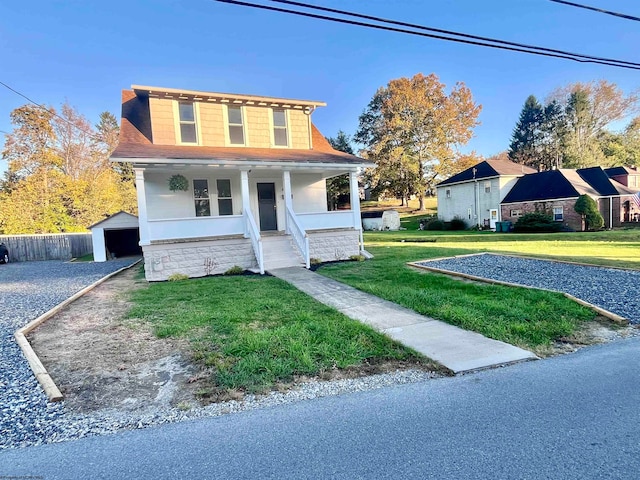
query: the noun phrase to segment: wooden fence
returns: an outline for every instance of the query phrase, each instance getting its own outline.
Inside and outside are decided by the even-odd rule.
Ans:
[[[64,233],[62,234],[18,235],[0,235],[0,243],[4,243],[9,251],[10,262],[36,261],[43,260],[66,260],[92,253],[92,238],[91,233]]]

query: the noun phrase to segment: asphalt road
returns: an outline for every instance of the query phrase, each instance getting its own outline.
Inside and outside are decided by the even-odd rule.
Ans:
[[[315,400],[285,406],[63,443],[0,452],[0,476],[40,476],[46,479],[88,478],[183,479],[243,478],[252,479],[358,478],[511,479],[635,479],[640,478],[640,337],[606,345],[587,348],[574,354],[458,377]]]

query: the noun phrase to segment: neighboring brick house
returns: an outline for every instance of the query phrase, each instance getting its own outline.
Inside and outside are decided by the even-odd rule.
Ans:
[[[334,150],[311,122],[311,115],[317,107],[325,106],[324,102],[142,86],[134,86],[122,92],[122,121],[119,144],[110,159],[115,162],[131,162],[134,167],[138,199],[140,242],[145,259],[145,272],[147,280],[164,280],[176,272],[194,277],[220,273],[236,265],[263,273],[267,269],[296,265],[309,267],[311,257],[326,261],[341,259],[360,253],[363,248],[357,177],[358,169],[373,165],[360,158]],[[351,210],[327,211],[325,179],[342,174],[350,175]]]
[[[595,200],[604,219],[606,228],[621,226],[622,212],[622,204],[630,198],[633,193],[629,188],[609,178],[604,170],[600,166],[578,170],[562,169],[541,172],[524,176],[519,179],[501,203],[501,213],[503,220],[515,223],[525,213],[540,212],[552,215],[556,221],[561,222],[565,228],[579,231],[583,230],[583,221],[581,216],[575,212],[574,207],[576,202],[580,195],[586,194]]]
[[[609,177],[628,188],[629,191],[632,191],[636,194],[628,198],[621,198],[621,207],[622,209],[621,218],[623,222],[634,223],[640,222],[640,172],[635,166],[629,167],[620,166],[604,169]]]
[[[436,186],[437,194],[438,217],[444,221],[451,221],[455,216],[464,219],[469,226],[476,225],[487,225],[495,229],[495,222],[501,220],[500,211],[500,203],[520,177],[526,174],[537,172],[532,168],[506,160],[485,160],[443,181]]]

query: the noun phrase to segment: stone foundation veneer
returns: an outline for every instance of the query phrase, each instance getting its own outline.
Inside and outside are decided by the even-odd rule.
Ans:
[[[318,259],[323,262],[342,260],[347,260],[350,256],[359,254],[359,231],[354,229],[346,230],[320,231],[308,231],[309,238],[310,258]]]
[[[257,264],[250,240],[242,238],[199,241],[182,241],[174,243],[162,243],[143,246],[143,251],[145,263],[145,276],[148,281],[163,281],[173,274],[183,274],[193,278],[223,273],[232,267],[237,265],[245,269],[256,268]]]

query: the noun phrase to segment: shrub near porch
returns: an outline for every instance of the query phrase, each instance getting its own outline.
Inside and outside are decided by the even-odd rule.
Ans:
[[[216,277],[152,284],[131,294],[134,305],[128,316],[143,319],[151,323],[158,337],[185,337],[191,339],[193,359],[210,373],[201,392],[205,399],[223,398],[225,393],[230,390],[257,392],[268,390],[280,383],[293,381],[297,375],[316,376],[335,369],[359,369],[386,362],[408,362],[422,368],[438,370],[437,364],[398,344],[369,328],[312,299],[279,279],[259,276],[237,276],[233,277]]]

